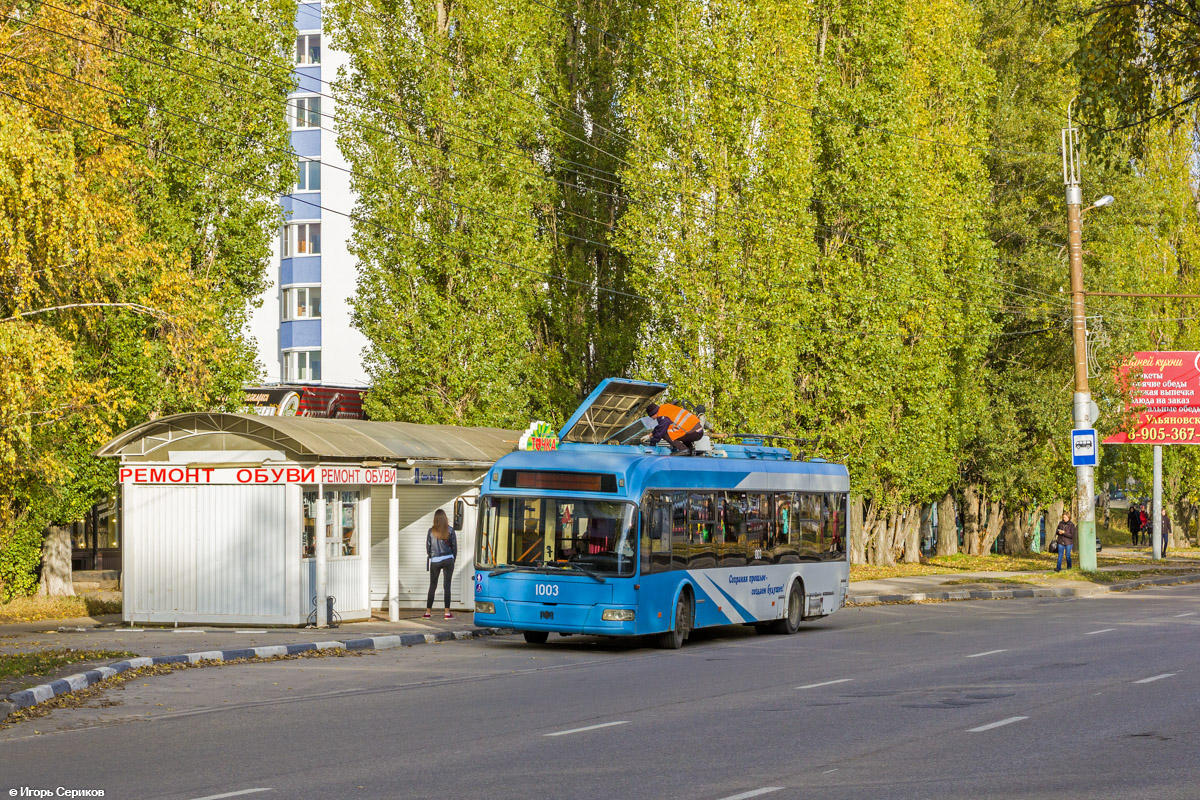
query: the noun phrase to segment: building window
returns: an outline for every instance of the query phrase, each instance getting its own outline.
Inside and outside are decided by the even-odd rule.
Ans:
[[[287,103],[289,125],[294,129],[311,128],[321,128],[321,111],[320,104],[321,98],[317,96],[303,96],[290,98]]]
[[[321,191],[321,182],[320,161],[305,159],[297,159],[297,181],[294,192]]]
[[[298,256],[319,255],[321,251],[321,224],[317,222],[303,222],[301,223],[290,223],[284,227],[281,237],[281,258],[287,258]]]
[[[319,349],[309,351],[284,351],[284,380],[303,382],[321,380],[321,353]]]
[[[333,500],[337,499],[337,516],[333,517],[327,510],[327,520],[339,519],[339,526],[329,529],[329,547],[328,556],[332,558],[343,556],[354,556],[358,554],[358,507],[359,493],[355,491],[327,492],[327,509],[334,505]]]
[[[326,502],[324,526],[326,535],[326,558],[334,558],[358,555],[358,505],[360,498],[358,491],[325,491],[324,498]],[[317,520],[317,508],[318,492],[309,490],[302,493],[303,530],[302,535],[302,559],[315,558]]]
[[[321,35],[316,33],[298,35],[296,39],[296,57],[295,64],[300,65],[317,65],[321,63]]]
[[[319,287],[298,287],[283,289],[284,310],[283,317],[285,321],[301,319],[308,319],[321,318],[321,291]]]

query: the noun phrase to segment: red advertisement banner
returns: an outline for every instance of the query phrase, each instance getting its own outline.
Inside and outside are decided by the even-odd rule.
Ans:
[[[1151,351],[1134,353],[1119,369],[1120,380],[1131,382],[1130,411],[1137,415],[1132,431],[1124,431],[1106,438],[1103,444],[1200,444],[1200,351]]]

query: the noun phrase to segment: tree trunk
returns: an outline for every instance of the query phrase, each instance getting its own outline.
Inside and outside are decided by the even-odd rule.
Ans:
[[[921,508],[918,538],[918,545],[922,554],[925,552],[927,546],[932,544],[933,528],[932,524],[933,516],[933,503],[929,504],[922,504]]]
[[[988,520],[983,532],[984,537],[979,547],[979,554],[987,554],[1001,533],[1005,517],[1004,504],[1000,501],[992,501],[988,509]]]
[[[968,484],[964,489],[963,495],[964,499],[963,506],[963,543],[965,552],[969,555],[979,555],[979,538],[981,499],[978,486],[974,484]]]
[[[1030,513],[1027,508],[1023,507],[1010,515],[1004,524],[1004,553],[1008,555],[1022,555],[1028,552],[1026,533],[1029,527],[1027,521]]]
[[[938,505],[938,531],[937,556],[955,555],[958,551],[958,541],[957,522],[954,499],[948,491]]]
[[[43,543],[41,581],[39,588],[39,596],[75,596],[72,580],[72,543],[70,526],[50,525],[46,530]]]
[[[874,523],[873,514],[869,521],[864,520],[864,506],[866,501],[861,496],[851,497],[849,513],[850,513],[850,564],[866,564],[867,527]]]
[[[926,521],[927,514],[922,505],[913,504],[909,508],[906,515],[903,542],[904,547],[903,558],[904,563],[920,563],[922,535]]]
[[[1055,540],[1055,533],[1058,524],[1061,520],[1066,503],[1063,499],[1057,498],[1051,504],[1046,515],[1046,537],[1047,547],[1051,541]]]
[[[892,546],[893,532],[897,523],[896,519],[898,515],[892,512],[883,512],[878,516],[871,532],[870,539],[868,546],[871,564],[879,566],[895,566],[895,560]]]

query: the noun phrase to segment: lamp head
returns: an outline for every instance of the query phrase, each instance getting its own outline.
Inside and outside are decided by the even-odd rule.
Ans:
[[[1092,208],[1101,208],[1110,205],[1116,200],[1112,195],[1104,195],[1092,204]]]

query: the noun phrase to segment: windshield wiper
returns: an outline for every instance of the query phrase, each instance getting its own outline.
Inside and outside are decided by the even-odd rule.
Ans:
[[[546,569],[557,569],[566,572],[576,571],[589,577],[601,583],[606,583],[606,579],[591,571],[579,566],[575,562],[565,566],[560,566],[556,565],[552,567],[548,564]]]

